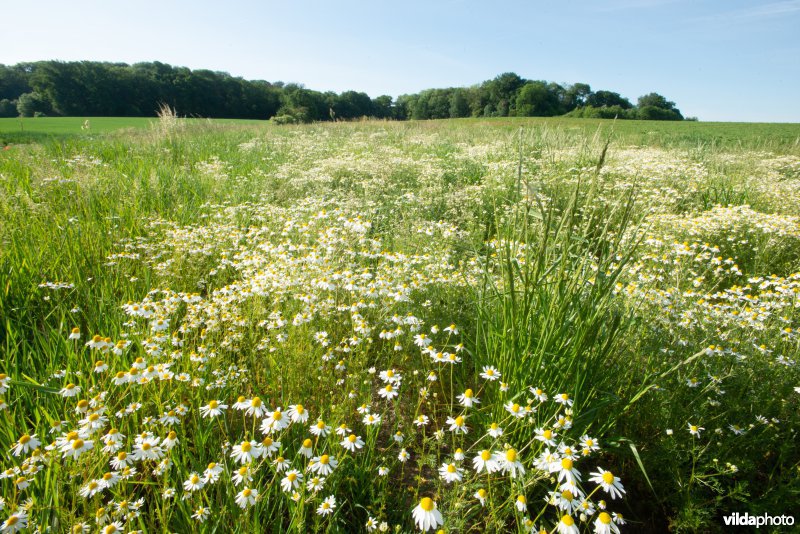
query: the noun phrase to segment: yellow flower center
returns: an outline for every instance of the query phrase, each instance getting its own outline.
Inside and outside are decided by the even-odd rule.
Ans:
[[[477,493],[480,497],[481,498],[486,498],[487,494],[487,491],[484,489],[482,488],[478,490]]]
[[[572,469],[573,467],[573,462],[572,460],[568,458],[564,458],[563,460],[562,458],[561,464],[563,469],[568,471]]]
[[[303,445],[304,448],[310,448],[312,445],[312,440],[308,438],[304,440]]]
[[[123,451],[122,451],[118,453],[117,458],[119,460],[123,461],[127,459],[127,453]]]
[[[352,434],[348,437],[348,441],[351,443],[355,443],[357,438],[356,437],[354,434]]]
[[[564,499],[568,501],[571,501],[575,498],[570,490],[564,490],[561,495]]]
[[[141,449],[145,451],[150,450],[151,446],[151,444],[146,442],[142,444]]]
[[[565,525],[569,527],[573,526],[574,524],[574,520],[571,516],[567,515],[563,515],[561,519],[561,522]]]
[[[170,431],[170,432],[168,435],[168,439],[172,440],[176,439],[177,435],[175,431]]]
[[[524,495],[520,495],[517,497],[517,501],[523,504],[527,504],[527,500],[525,496]]]
[[[614,481],[614,477],[612,473],[607,471],[607,472],[603,473],[602,477],[603,481],[607,484],[612,484]]]
[[[213,462],[208,464],[207,469],[212,470],[216,467],[217,464]]]
[[[464,397],[467,398],[472,398],[474,394],[472,389],[467,389],[464,394]]]
[[[544,438],[548,440],[552,439],[552,431],[548,429],[549,430],[544,430],[543,435]]]
[[[517,412],[520,410],[520,405],[516,403],[515,402],[512,406],[512,412],[516,413]]]
[[[297,406],[296,404],[295,411],[299,414],[300,414],[304,413],[304,409],[303,405],[299,404]]]
[[[325,454],[327,455],[322,455],[319,460],[319,463],[322,464],[328,464],[329,462],[329,455]]]
[[[488,450],[483,450],[481,453],[481,458],[483,461],[487,461],[490,460],[491,456],[491,452]]]
[[[604,524],[608,525],[611,524],[612,520],[611,515],[606,512],[601,512],[598,517],[599,521]]]
[[[511,463],[515,462],[517,458],[517,452],[516,450],[512,448],[513,449],[508,449],[506,452],[506,460]]]
[[[697,432],[698,428],[699,427],[695,425],[691,425],[691,427],[690,427],[692,432]]]
[[[244,452],[249,452],[252,448],[252,447],[251,443],[247,442],[243,442],[241,445],[241,450]]]
[[[287,479],[292,482],[294,482],[295,481],[297,477],[296,473],[292,472],[287,475]]]
[[[31,440],[31,436],[27,434],[24,434],[20,437],[19,442],[19,443],[23,445],[27,443]]]
[[[450,473],[454,473],[456,472],[456,468],[453,464],[449,464],[447,467],[447,472]]]
[[[193,484],[197,484],[199,481],[200,480],[198,476],[196,475],[192,475],[190,478],[190,482]]]
[[[89,420],[93,422],[97,421],[100,417],[100,415],[96,413],[94,413],[89,416]]]
[[[75,450],[81,449],[84,445],[84,441],[81,439],[75,439],[72,445],[72,449]]]
[[[261,406],[262,404],[262,402],[260,398],[258,397],[254,397],[251,402],[251,405],[256,408]]]
[[[248,466],[242,466],[242,467],[237,470],[239,471],[237,471],[240,476],[242,476],[246,475],[248,470]]]
[[[387,384],[385,388],[385,390],[388,394],[389,393],[393,391],[392,385],[391,384]]]
[[[323,429],[325,428],[325,424],[324,421],[320,420],[321,421],[318,421],[316,425],[318,429],[322,430]]]
[[[208,407],[211,409],[216,409],[218,406],[218,402],[215,400],[213,400],[208,403]]]
[[[423,498],[422,498],[420,502],[420,506],[424,511],[429,512],[433,510],[435,506],[434,502],[431,498],[425,497]]]
[[[242,494],[244,497],[248,497],[252,494],[252,490],[248,488],[247,488],[243,490]]]
[[[85,409],[88,407],[89,403],[87,400],[83,399],[77,403],[77,408],[81,409]]]
[[[394,375],[394,371],[392,370],[388,370],[386,373],[387,378],[392,378]]]
[[[463,426],[464,422],[464,420],[463,416],[459,416],[455,418],[455,425],[461,427],[459,426]]]
[[[262,443],[265,447],[271,447],[273,443],[273,441],[271,437],[265,437]]]
[[[273,418],[276,420],[280,420],[282,419],[282,415],[281,411],[277,410],[273,412]]]

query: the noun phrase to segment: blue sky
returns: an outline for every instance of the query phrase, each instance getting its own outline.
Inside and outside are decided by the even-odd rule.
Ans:
[[[366,1],[344,0],[225,1],[39,0],[5,3],[0,38],[0,64],[46,59],[136,62],[157,60],[175,65],[224,71],[250,79],[294,81],[316,90],[363,90],[372,96],[410,93],[433,87],[468,86],[511,70],[526,78],[568,83],[585,82],[595,89],[614,90],[633,100],[653,90],[676,102],[684,114],[705,120],[800,122],[800,0],[756,1],[732,0],[655,0],[493,1],[447,0]]]

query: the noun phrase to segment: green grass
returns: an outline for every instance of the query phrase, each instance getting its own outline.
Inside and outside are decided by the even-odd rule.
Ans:
[[[586,499],[628,518],[624,531],[722,532],[725,513],[798,513],[800,381],[800,151],[797,125],[615,122],[574,119],[514,119],[341,123],[281,127],[246,121],[158,121],[151,126],[109,121],[105,132],[68,133],[52,130],[70,119],[51,119],[50,139],[0,150],[0,374],[0,450],[20,448],[24,434],[37,434],[46,463],[31,451],[5,457],[0,470],[19,470],[0,480],[5,519],[21,506],[28,506],[32,525],[61,532],[107,513],[129,530],[354,532],[372,517],[401,533],[415,531],[412,511],[424,496],[435,499],[447,532],[529,532],[528,520],[553,532],[564,512],[546,502],[551,492],[562,494],[557,472],[542,470],[544,453],[560,444],[574,449]],[[244,510],[234,500],[243,487],[232,480],[241,466],[229,446],[263,438],[261,418],[233,409],[239,397],[262,399],[270,410],[302,404],[311,416],[272,435],[283,449],[254,462],[251,483],[262,497]],[[126,435],[121,450],[131,454],[145,430],[162,439],[174,431],[180,443],[168,452],[169,467],[151,459],[133,462],[138,471],[92,497],[78,494],[109,471],[112,452],[101,450],[112,426]],[[301,448],[308,438],[315,455],[330,454],[340,462],[319,493],[300,487],[297,501],[282,490],[274,459],[279,454],[310,479]],[[75,459],[42,448],[80,426],[89,412],[109,417],[100,430],[85,432],[95,445]],[[526,473],[475,473],[472,460],[486,449],[508,459],[507,447],[516,451]],[[315,437],[309,428],[319,417],[334,428],[343,423],[365,442],[362,450],[347,452],[339,436]],[[183,484],[213,462],[224,467],[220,480],[193,493]],[[600,467],[620,478],[627,494],[615,499],[590,477]],[[460,483],[444,483],[438,469],[451,462],[463,470]],[[392,400],[380,373],[390,370],[403,377]],[[214,420],[201,414],[211,399],[229,406]],[[337,498],[335,513],[323,517],[315,511],[330,494]],[[365,425],[362,404],[383,418],[378,426]],[[468,409],[458,397],[469,389],[482,402]],[[140,513],[123,514],[119,507],[143,498]],[[592,531],[599,509],[585,524],[573,513],[582,531]],[[75,397],[58,394],[71,382],[82,389]],[[212,512],[204,524],[192,516],[203,506]],[[499,438],[486,433],[494,422],[504,429]],[[114,348],[86,346],[107,337]],[[584,452],[587,435],[601,448]],[[519,495],[527,498],[527,513],[518,512]],[[134,381],[114,384],[118,373]],[[432,354],[419,349],[429,338]],[[474,496],[485,489],[484,506]]]

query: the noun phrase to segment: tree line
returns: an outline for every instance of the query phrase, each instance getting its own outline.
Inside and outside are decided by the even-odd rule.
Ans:
[[[170,106],[183,116],[218,118],[269,119],[281,123],[345,120],[367,117],[398,120],[479,117],[546,116],[664,120],[685,120],[675,103],[656,93],[640,96],[636,105],[618,93],[606,90],[593,91],[586,83],[565,84],[525,79],[514,73],[505,73],[474,86],[426,90],[393,98],[387,94],[372,98],[364,92],[346,91],[341,93],[314,91],[299,84],[245,79],[222,72],[173,66],[158,62],[132,64],[84,61],[77,62],[41,61],[7,66],[0,64],[0,117],[33,116],[154,116],[162,105]]]

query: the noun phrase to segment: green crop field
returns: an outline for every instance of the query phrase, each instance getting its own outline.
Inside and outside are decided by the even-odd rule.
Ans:
[[[365,122],[280,126],[265,122],[91,118],[88,132],[80,119],[0,120],[0,201],[0,450],[0,508],[9,531],[22,519],[37,531],[172,532],[524,532],[723,532],[727,514],[800,514],[800,125],[681,123],[568,119],[473,119],[421,122]]]

